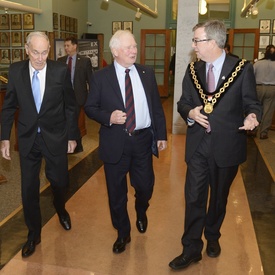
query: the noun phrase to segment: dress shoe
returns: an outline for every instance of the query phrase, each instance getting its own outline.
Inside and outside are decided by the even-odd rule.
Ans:
[[[264,133],[262,134],[260,134],[260,139],[268,139],[268,135]]]
[[[183,253],[170,262],[169,265],[172,269],[177,270],[182,269],[188,267],[191,263],[200,261],[202,259],[202,255],[201,254],[195,255],[188,255],[183,252]]]
[[[71,228],[71,222],[69,214],[65,209],[65,212],[62,214],[58,214],[60,223],[65,230],[70,230]]]
[[[136,226],[139,232],[141,233],[145,233],[147,229],[148,221],[146,214],[145,217],[143,219],[139,219],[139,217],[136,222]]]
[[[206,251],[208,256],[214,258],[219,256],[221,252],[221,248],[218,240],[214,241],[207,241],[207,246]]]
[[[35,251],[36,244],[37,246],[41,241],[40,237],[39,239],[35,240],[37,241],[32,240],[28,240],[24,245],[22,249],[22,257],[26,258],[27,257],[31,256]]]
[[[117,238],[117,239],[114,244],[113,247],[113,252],[118,254],[119,253],[123,252],[125,250],[126,244],[130,242],[131,241],[131,237],[129,236],[125,238]]]

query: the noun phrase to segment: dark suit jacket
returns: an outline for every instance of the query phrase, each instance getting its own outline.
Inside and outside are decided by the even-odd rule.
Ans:
[[[25,156],[29,153],[33,145],[37,132],[38,125],[40,127],[43,138],[50,152],[54,155],[64,154],[67,150],[68,146],[68,140],[75,140],[79,138],[79,132],[77,123],[76,108],[76,102],[74,92],[72,88],[69,72],[67,66],[57,61],[47,60],[47,66],[45,87],[45,91],[41,107],[39,114],[37,113],[32,92],[29,70],[29,60],[13,63],[9,69],[9,79],[7,87],[7,91],[4,102],[2,112],[2,120],[1,125],[2,129],[1,136],[1,140],[9,140],[16,110],[18,109],[18,140],[20,153]]]
[[[246,160],[246,137],[245,132],[237,129],[243,125],[245,116],[251,113],[256,113],[258,121],[261,119],[261,107],[256,95],[256,84],[252,64],[246,64],[241,74],[220,100],[214,108],[213,112],[209,116],[209,120],[211,127],[212,150],[217,164],[221,167],[226,167],[240,164]],[[197,106],[203,105],[198,92],[194,87],[188,68],[187,68],[182,85],[182,89],[183,93],[178,103],[178,111],[187,124],[187,118],[190,110]],[[186,163],[190,160],[205,134],[205,129],[200,124],[196,123],[187,129],[186,150]],[[238,59],[227,55],[221,72],[217,87],[223,82],[223,79],[227,77],[234,67]],[[206,82],[206,65],[204,61],[195,62],[195,69],[204,87],[207,87]]]
[[[90,85],[93,70],[92,67],[90,59],[86,57],[83,57],[77,54],[76,61],[74,76],[73,83],[73,87],[75,92],[77,103],[78,105],[83,106],[85,103],[87,98],[88,92],[88,88],[87,84]],[[57,60],[66,64],[68,56],[65,56],[61,57]]]
[[[120,88],[116,74],[114,64],[112,64],[94,73],[92,80],[89,94],[84,108],[88,117],[93,119],[101,124],[99,147],[101,159],[105,162],[112,163],[116,163],[120,158],[122,154],[126,135],[124,131],[125,125],[120,125],[116,124],[110,125],[110,117],[112,112],[116,110],[121,110],[125,112],[125,108]],[[154,72],[151,68],[136,64],[135,65],[144,88],[148,104],[151,120],[151,124],[155,138],[155,140],[167,140],[165,118],[155,78]]]

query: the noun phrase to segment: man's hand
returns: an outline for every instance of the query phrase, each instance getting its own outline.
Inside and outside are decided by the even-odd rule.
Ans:
[[[8,140],[2,140],[1,143],[1,151],[2,157],[8,160],[11,160],[10,153],[10,141]]]
[[[158,140],[157,142],[157,146],[159,151],[165,150],[167,147],[167,141],[165,140]]]
[[[126,113],[120,110],[116,110],[112,112],[110,120],[110,124],[124,124],[126,121]]]
[[[253,129],[259,125],[259,121],[258,123],[257,118],[255,114],[253,113],[249,114],[245,119],[244,122],[244,126],[238,128],[241,130],[252,130],[250,131],[255,130]]]
[[[191,109],[188,115],[188,117],[192,119],[198,123],[205,128],[207,128],[209,124],[208,117],[205,115],[201,113],[201,111],[203,107],[202,105],[197,107],[196,107],[193,109]]]
[[[77,145],[76,141],[74,140],[69,140],[68,143],[68,149],[67,153],[73,153]]]

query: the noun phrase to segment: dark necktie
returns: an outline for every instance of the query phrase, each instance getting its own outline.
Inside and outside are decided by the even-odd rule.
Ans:
[[[130,69],[126,69],[125,72],[125,97],[126,113],[127,117],[126,122],[126,127],[127,131],[131,133],[132,132],[135,130],[136,123],[135,120],[135,115],[134,100],[132,87],[131,80],[129,75]]]
[[[37,71],[34,71],[32,81],[32,90],[35,103],[38,114],[39,113],[41,105],[41,101],[40,86],[40,81],[38,77],[38,75],[39,71],[35,70]]]
[[[209,66],[207,74],[207,81],[208,91],[209,93],[213,93],[215,90],[215,77],[213,71],[213,67],[214,67],[212,63],[210,64],[209,65]],[[210,133],[211,131],[211,129],[210,124],[209,124],[206,130],[207,133]]]
[[[71,73],[72,71],[72,58],[70,55],[68,62],[68,67]]]

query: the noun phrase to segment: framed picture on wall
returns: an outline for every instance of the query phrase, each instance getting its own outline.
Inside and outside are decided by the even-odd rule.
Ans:
[[[58,13],[53,13],[53,28],[54,30],[58,30]]]
[[[22,49],[12,49],[12,63],[17,62],[22,60]]]
[[[28,36],[30,32],[28,31],[24,31],[24,39],[23,44],[25,44],[27,39],[27,35]]]
[[[120,21],[113,21],[112,24],[112,34],[114,34],[117,30],[121,30],[122,28],[122,22]]]
[[[34,28],[34,14],[30,13],[26,13],[28,14],[24,14],[23,17],[23,29],[28,30],[33,30]]]
[[[123,30],[129,30],[132,34],[133,32],[133,21],[124,21],[123,24]]]
[[[273,36],[272,37],[272,45],[275,45],[275,35]]]
[[[273,21],[273,32],[275,35],[275,18]]]
[[[14,30],[18,30],[22,29],[22,23],[21,14],[11,14],[11,29]]]
[[[0,17],[0,30],[9,30],[10,25],[9,24],[9,14],[1,14]]]
[[[10,33],[8,32],[1,32],[0,35],[0,46],[2,46],[6,47],[10,46]]]
[[[10,50],[8,49],[1,49],[0,52],[0,63],[2,63],[6,64],[10,63]]]
[[[266,45],[267,47],[270,43],[270,36],[268,35],[260,35],[259,40],[259,48],[266,48]]]
[[[11,45],[16,47],[17,46],[22,46],[22,32],[13,31],[12,33],[11,31]]]
[[[259,25],[260,33],[270,33],[271,29],[271,20],[259,20]]]
[[[64,15],[60,15],[60,29],[61,31],[65,31],[66,27],[65,22],[65,16]]]

